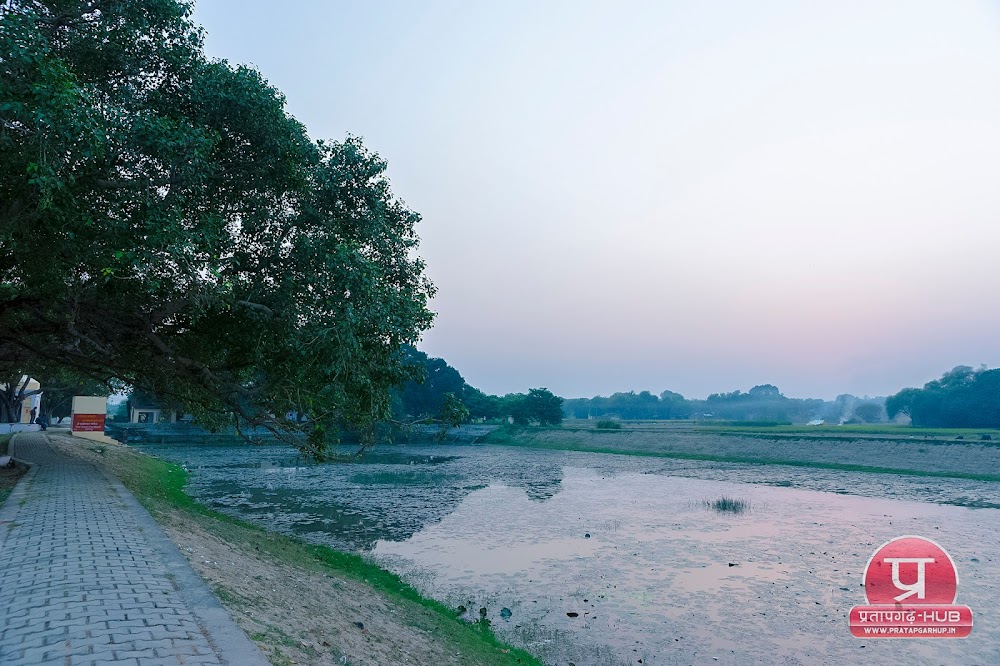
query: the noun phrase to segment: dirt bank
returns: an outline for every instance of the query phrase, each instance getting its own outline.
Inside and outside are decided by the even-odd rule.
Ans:
[[[16,464],[16,466],[8,469],[0,469],[0,504],[1,506],[19,480],[27,471],[28,467],[22,464]],[[0,435],[0,456],[6,455],[11,434]]]

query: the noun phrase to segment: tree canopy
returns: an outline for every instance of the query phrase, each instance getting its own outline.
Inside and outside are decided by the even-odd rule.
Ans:
[[[440,417],[449,395],[460,399],[468,386],[460,373],[443,359],[430,357],[425,353],[406,344],[401,350],[403,362],[418,369],[413,378],[393,389],[393,417],[400,421],[419,419],[435,419]]]
[[[178,402],[204,420],[227,419],[283,431],[300,426],[310,430],[306,449],[321,456],[328,435],[339,422],[365,427],[389,414],[389,388],[412,376],[400,354],[401,344],[414,342],[433,320],[427,304],[434,290],[416,253],[418,216],[391,193],[384,161],[355,138],[332,142],[314,141],[285,109],[284,98],[253,69],[207,58],[188,3],[171,0],[9,0],[0,7],[0,365],[28,373],[35,363],[55,364],[103,381],[112,377]],[[289,412],[310,414],[306,425],[291,424],[282,417]]]
[[[556,425],[562,421],[562,398],[554,395],[546,388],[529,389],[528,393],[513,393],[502,396],[490,395],[468,384],[460,373],[443,359],[432,357],[421,351],[407,345],[400,350],[405,362],[415,368],[414,378],[393,389],[392,414],[397,423],[417,420],[436,421],[454,426],[470,419],[494,421],[510,419],[519,424],[537,423],[543,425]]]
[[[968,366],[957,366],[937,380],[926,383],[922,389],[906,388],[885,400],[889,419],[901,412],[910,416],[914,425],[932,427],[1000,427],[1000,369],[988,369],[984,367],[976,370]]]
[[[855,407],[854,412],[855,417],[866,423],[873,423],[878,421],[882,418],[883,404],[875,402],[863,402]]]
[[[526,394],[512,394],[505,396],[504,400],[508,405],[508,411],[515,424],[524,425],[535,423],[542,425],[557,425],[562,422],[563,416],[562,407],[564,400],[554,394],[546,388],[533,388]]]

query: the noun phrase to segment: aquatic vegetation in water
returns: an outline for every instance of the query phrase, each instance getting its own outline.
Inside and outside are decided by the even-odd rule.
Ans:
[[[405,472],[383,472],[361,473],[355,474],[349,479],[351,483],[362,485],[441,485],[458,480],[453,476],[440,473],[432,473],[403,471]]]
[[[705,505],[709,508],[721,513],[731,513],[740,514],[751,511],[751,504],[748,499],[736,498],[727,496],[723,496],[717,499],[705,501]]]

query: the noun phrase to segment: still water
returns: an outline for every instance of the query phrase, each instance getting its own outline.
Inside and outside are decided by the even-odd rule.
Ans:
[[[902,660],[911,663],[1000,663],[1000,511],[953,505],[997,500],[994,485],[978,482],[693,461],[654,460],[634,457],[487,446],[382,446],[358,462],[314,465],[282,447],[146,447],[148,451],[184,464],[193,473],[189,492],[213,508],[322,544],[370,553],[381,565],[399,573],[425,593],[478,618],[481,607],[500,634],[554,664],[633,664],[866,663]],[[869,556],[879,544],[902,534],[923,534],[942,544],[956,561],[960,577],[958,602],[973,607],[977,622],[970,639],[877,641],[852,638],[846,618],[851,606],[864,603],[860,576]],[[721,514],[706,504],[723,496],[749,501],[749,511]]]

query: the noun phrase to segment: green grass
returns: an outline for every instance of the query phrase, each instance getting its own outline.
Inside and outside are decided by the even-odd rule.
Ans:
[[[297,643],[293,638],[279,628],[273,625],[266,625],[265,630],[250,635],[250,639],[261,642],[265,642],[273,646],[278,645],[293,649],[302,648],[301,643]],[[280,664],[292,664],[293,662],[282,654],[279,649],[275,648],[273,655],[274,661]],[[311,657],[315,657],[317,654],[314,648],[308,647],[307,652]]]
[[[788,440],[818,442],[846,442],[869,441],[875,443],[951,445],[956,443],[975,444],[990,447],[1000,447],[1000,441],[982,440],[978,433],[965,435],[963,440],[958,440],[953,437],[949,439],[945,439],[940,436],[925,435],[902,438],[898,437],[858,434],[823,434],[790,432],[792,433],[768,433],[752,432],[744,430],[735,430],[731,431],[705,432],[700,434],[708,434],[724,437],[736,437],[748,439],[781,440]]]
[[[712,424],[721,427],[736,427],[765,428],[772,429],[780,427],[786,427],[794,425],[788,421],[762,420],[737,420],[735,421],[722,421]]]
[[[918,437],[949,437],[964,436],[967,440],[971,438],[978,439],[981,434],[990,434],[995,437],[1000,436],[1000,430],[988,428],[933,428],[882,424],[860,425],[825,425],[817,426],[795,425],[777,425],[761,426],[748,422],[744,424],[708,425],[697,425],[693,428],[699,432],[726,432],[753,431],[758,428],[769,433],[821,435],[825,434],[836,435],[844,434],[882,436],[893,436],[901,438]]]
[[[823,469],[854,472],[879,473],[935,478],[951,478],[993,482],[1000,482],[1000,474],[916,470],[855,464],[766,457],[761,456],[688,453],[686,452],[641,450],[591,445],[579,442],[546,442],[534,441],[522,436],[522,431],[511,428],[502,428],[491,433],[482,441],[492,444],[541,449],[687,460],[769,465],[785,465],[794,467]]]
[[[882,423],[878,424],[828,425],[812,426],[760,421],[691,421],[669,420],[626,420],[620,422],[624,429],[631,431],[658,432],[676,432],[680,431],[721,434],[728,433],[757,432],[770,434],[835,436],[839,435],[870,436],[887,436],[905,439],[923,437],[964,437],[965,441],[978,440],[982,434],[989,434],[995,439],[1000,437],[1000,429],[990,428],[948,428],[922,427]],[[562,431],[593,431],[592,421],[568,419],[562,425]],[[548,428],[535,426],[529,429],[540,431]]]
[[[311,570],[332,571],[365,583],[390,598],[414,603],[431,612],[436,621],[431,629],[437,637],[451,643],[475,664],[517,664],[541,666],[541,662],[527,653],[502,643],[492,631],[479,625],[471,625],[458,619],[454,610],[437,601],[424,597],[397,575],[379,567],[360,555],[344,552],[273,533],[238,519],[211,510],[197,502],[184,491],[188,473],[177,465],[144,454],[135,454],[126,469],[119,472],[120,480],[154,516],[167,507],[179,510],[202,519],[215,535],[231,543],[247,546],[287,564]]]

